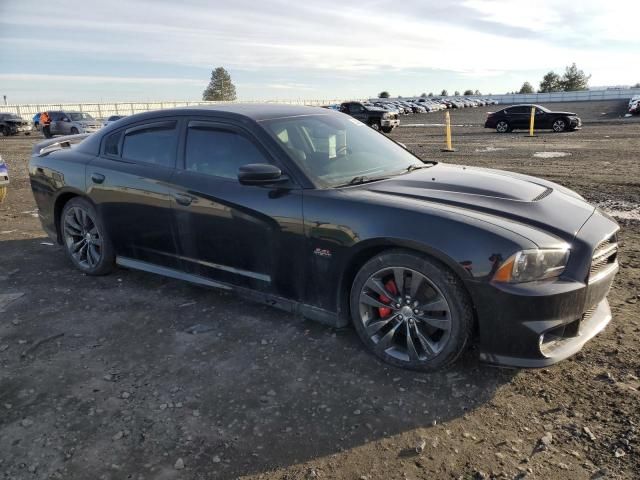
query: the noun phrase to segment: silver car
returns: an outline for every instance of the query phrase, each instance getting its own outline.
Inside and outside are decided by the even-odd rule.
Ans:
[[[101,128],[101,123],[88,114],[83,112],[69,111],[48,111],[51,120],[50,129],[51,135],[70,135],[82,133],[93,133]]]

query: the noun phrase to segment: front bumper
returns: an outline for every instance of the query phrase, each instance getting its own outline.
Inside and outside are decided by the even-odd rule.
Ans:
[[[602,215],[595,213],[578,234],[572,243],[572,257],[569,261],[567,278],[521,284],[496,284],[489,282],[469,282],[468,286],[475,305],[479,326],[480,360],[491,364],[518,367],[545,367],[558,362],[576,353],[590,340],[605,328],[612,318],[608,302],[606,298],[618,270],[617,255],[617,245],[614,253],[607,257],[607,263],[596,262],[600,257],[594,256],[606,239],[614,239],[618,228],[616,223]]]
[[[389,127],[394,128],[399,126],[400,124],[400,120],[398,119],[382,119],[381,122],[381,126],[384,127]]]

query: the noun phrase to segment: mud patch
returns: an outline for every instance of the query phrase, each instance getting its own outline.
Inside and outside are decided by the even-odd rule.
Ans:
[[[617,219],[631,220],[640,221],[640,205],[634,202],[618,201],[602,201],[595,204],[608,214]]]
[[[506,148],[500,147],[499,147],[488,146],[482,149],[475,149],[474,151],[478,153],[483,153],[499,151],[506,150]]]

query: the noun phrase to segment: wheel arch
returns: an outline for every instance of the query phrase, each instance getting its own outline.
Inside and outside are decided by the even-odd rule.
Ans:
[[[60,227],[60,220],[64,207],[71,199],[80,197],[88,201],[95,206],[89,197],[83,192],[75,190],[67,190],[60,193],[56,198],[54,205],[54,222],[56,233],[56,239],[59,244],[63,244],[62,234]]]
[[[443,252],[421,243],[409,240],[381,238],[366,240],[353,247],[352,253],[348,259],[340,277],[337,294],[337,322],[339,327],[344,327],[351,323],[349,299],[353,282],[358,272],[367,261],[383,252],[396,249],[427,256],[449,268],[461,281],[462,285],[472,302],[472,297],[465,284],[464,279],[470,277],[469,273],[458,263]]]

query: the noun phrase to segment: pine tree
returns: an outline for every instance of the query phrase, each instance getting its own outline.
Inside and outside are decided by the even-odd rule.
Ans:
[[[522,94],[529,94],[534,93],[534,90],[531,84],[530,83],[525,81],[522,86],[519,92],[517,93]]]
[[[229,73],[222,67],[218,67],[212,71],[210,83],[204,91],[202,97],[204,101],[232,101],[236,100],[236,90]]]
[[[544,75],[543,79],[540,83],[540,87],[539,91],[542,93],[557,92],[562,90],[562,85],[561,80],[559,75],[552,71],[550,71]]]
[[[579,70],[574,62],[571,66],[567,66],[564,74],[561,81],[562,86],[565,91],[569,91],[588,90],[588,82],[591,76],[592,75],[586,75],[583,70]]]

